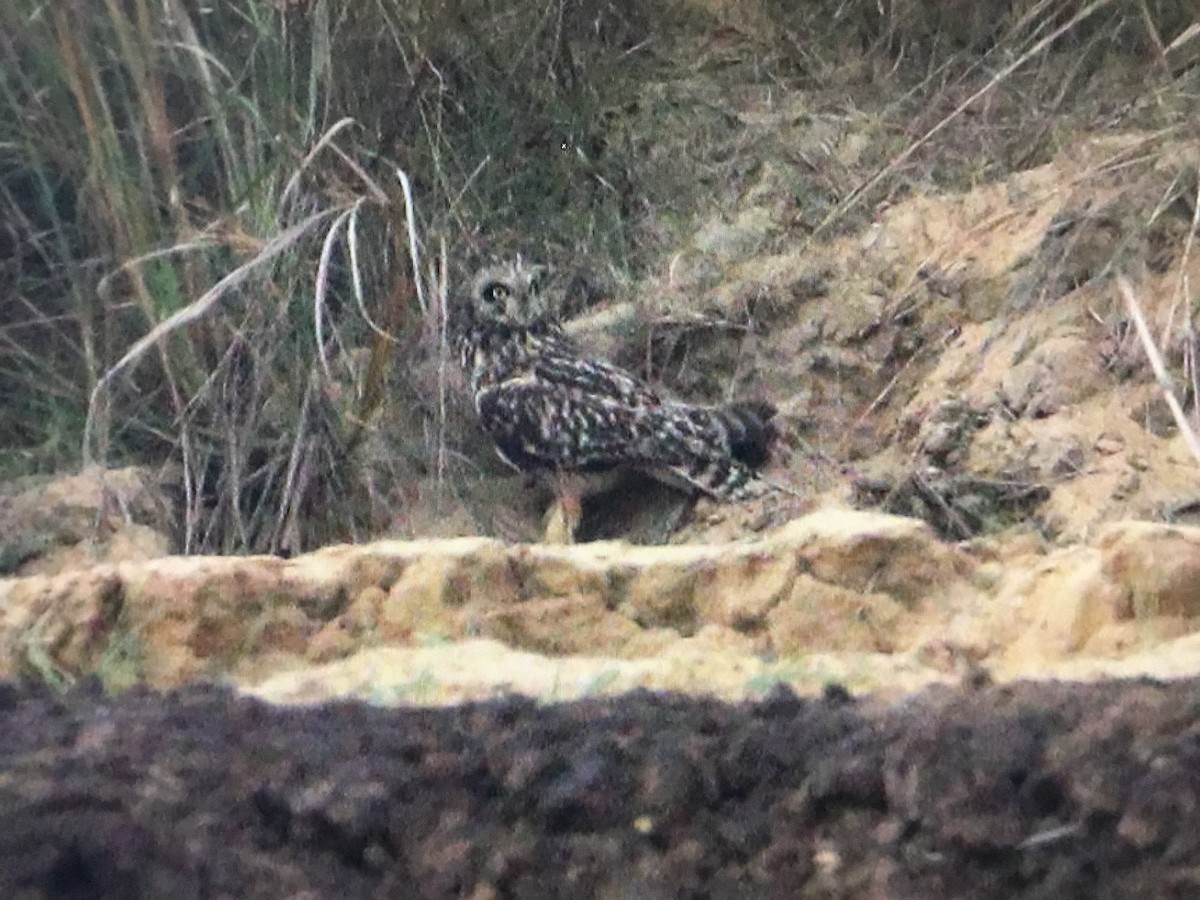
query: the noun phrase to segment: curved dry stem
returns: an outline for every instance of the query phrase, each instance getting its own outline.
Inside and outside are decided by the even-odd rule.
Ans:
[[[1128,279],[1120,274],[1117,278],[1117,285],[1125,301],[1152,369],[1175,421],[1186,441],[1190,451],[1195,459],[1200,463],[1200,442],[1175,393],[1172,381],[1160,352],[1154,341],[1138,300]]]
[[[408,236],[408,246],[412,272],[419,277],[414,277],[418,300],[422,314],[428,314],[428,306],[420,276],[419,244],[416,230],[415,213],[415,202],[410,178],[403,169],[397,168],[396,173],[402,187],[405,203],[406,224]]]
[[[113,378],[120,372],[136,363],[150,349],[171,333],[202,318],[212,310],[226,293],[244,283],[255,271],[294,245],[304,234],[337,211],[324,210],[310,216],[267,241],[257,255],[225,276],[195,301],[164,320],[133,344],[125,354],[98,379],[90,394],[87,417],[85,421],[82,452],[84,468],[94,464],[91,447],[97,404]]]
[[[322,371],[328,381],[332,381],[333,377],[326,353],[324,329],[324,314],[325,298],[328,291],[328,274],[337,237],[341,229],[354,212],[353,207],[340,213],[326,233],[318,263],[313,303],[314,329],[316,348]]]

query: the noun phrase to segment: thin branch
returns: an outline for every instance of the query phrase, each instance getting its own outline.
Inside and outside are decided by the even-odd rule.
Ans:
[[[1126,303],[1156,378],[1164,394],[1165,399],[1176,423],[1183,435],[1194,458],[1200,463],[1200,443],[1176,396],[1170,375],[1167,370],[1160,352],[1154,341],[1140,305],[1127,278],[1120,274],[1117,278],[1117,285]]]

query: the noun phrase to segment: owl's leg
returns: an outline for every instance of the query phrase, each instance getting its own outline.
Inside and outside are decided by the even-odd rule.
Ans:
[[[550,544],[574,544],[575,534],[582,517],[581,487],[577,479],[566,473],[560,473],[555,476],[554,485],[555,499],[545,515],[543,542]]]

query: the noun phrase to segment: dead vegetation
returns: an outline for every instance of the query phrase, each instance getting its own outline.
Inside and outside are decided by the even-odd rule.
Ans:
[[[764,364],[753,355],[806,300],[820,267],[794,274],[787,296],[761,292],[726,303],[720,293],[743,260],[856,234],[915,192],[986,184],[1060,154],[1085,129],[1141,129],[1144,145],[1095,169],[1096,179],[1131,170],[1156,172],[1154,201],[1086,209],[1050,230],[1019,295],[962,297],[963,307],[989,319],[1007,304],[1038,306],[1145,259],[1153,272],[1184,271],[1196,229],[1195,165],[1160,166],[1167,149],[1192,139],[1200,37],[1184,1],[927,3],[722,3],[403,2],[171,3],[110,2],[94,17],[21,0],[0,11],[0,420],[7,436],[0,460],[9,473],[132,460],[171,467],[181,487],[180,548],[187,551],[294,552],[338,539],[432,527],[521,535],[523,515],[455,401],[454,372],[438,349],[446,284],[479,257],[522,250],[575,272],[573,311],[638,282],[648,314],[615,350],[678,387],[712,396],[751,384]],[[895,268],[880,315],[855,334],[826,336],[826,364],[839,372],[861,346],[887,360],[842,400],[849,420],[891,410],[890,382],[933,362],[928,352],[955,323],[921,312],[940,291],[956,291],[955,261],[944,254],[910,277]],[[1183,283],[1160,338],[1183,383],[1195,384],[1191,288]],[[855,458],[830,421],[793,416],[794,429],[831,459]]]

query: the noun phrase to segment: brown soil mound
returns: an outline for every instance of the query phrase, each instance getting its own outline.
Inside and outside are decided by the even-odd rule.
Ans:
[[[192,686],[165,695],[138,689],[114,699],[86,685],[60,697],[41,687],[3,686],[0,696],[0,893],[6,897],[577,897],[1126,897],[1195,896],[1200,850],[1196,722],[1200,720],[1200,680],[1060,686],[1055,683],[931,690],[893,707],[872,707],[832,688],[819,700],[804,700],[781,688],[761,703],[733,705],[646,693],[546,707],[515,699],[444,709],[386,710],[352,702],[305,709],[273,707],[217,687]]]

